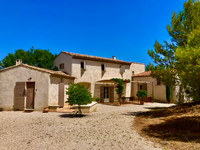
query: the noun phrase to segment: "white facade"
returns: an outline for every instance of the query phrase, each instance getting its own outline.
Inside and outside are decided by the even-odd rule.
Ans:
[[[113,78],[132,79],[132,74],[135,73],[140,73],[145,71],[145,67],[144,64],[138,63],[125,62],[114,59],[106,59],[99,57],[69,53],[61,52],[54,61],[54,65],[58,67],[60,71],[61,70],[64,71],[75,77],[76,77],[75,82],[76,83],[83,84],[86,88],[87,86],[92,94],[92,96],[100,98],[100,88],[101,86],[105,86],[114,87],[113,82],[109,81]],[[126,97],[130,97],[131,95],[131,83],[127,83],[124,95]],[[115,91],[114,98],[116,101],[117,97]],[[62,65],[60,64],[64,64],[64,65],[63,69],[59,67]],[[104,65],[104,71],[102,71],[102,65]],[[80,68],[84,63],[84,67]]]

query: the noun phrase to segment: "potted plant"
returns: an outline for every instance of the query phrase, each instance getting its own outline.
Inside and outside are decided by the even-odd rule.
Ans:
[[[93,98],[93,100],[97,102],[98,104],[100,99],[98,98]]]
[[[43,110],[43,113],[48,113],[49,109],[48,105],[47,107],[46,105]]]
[[[147,97],[147,91],[143,90],[138,90],[137,95],[138,99],[138,103],[139,101],[142,106],[144,103],[144,102],[142,98]]]

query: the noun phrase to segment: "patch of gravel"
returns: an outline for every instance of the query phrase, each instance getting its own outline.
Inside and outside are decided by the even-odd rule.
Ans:
[[[31,150],[37,150],[41,149],[46,150],[53,150],[57,149],[62,150],[62,149],[69,150],[90,150],[88,149],[97,150],[127,150],[131,149],[138,150],[156,150],[160,149],[157,145],[141,137],[133,128],[132,124],[136,113],[140,111],[146,111],[151,107],[166,107],[171,106],[167,104],[151,103],[147,103],[144,105],[134,105],[132,104],[120,106],[114,106],[104,105],[98,104],[97,111],[87,115],[81,118],[75,118],[61,117],[65,115],[61,113],[52,112],[48,113],[37,112],[29,113],[6,111],[0,112],[0,150],[22,150],[26,149]]]

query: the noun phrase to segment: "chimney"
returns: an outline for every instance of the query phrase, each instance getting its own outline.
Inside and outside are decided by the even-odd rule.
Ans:
[[[17,59],[16,61],[16,65],[18,65],[22,63],[22,60],[21,59]]]
[[[112,56],[112,59],[116,60],[116,56]]]

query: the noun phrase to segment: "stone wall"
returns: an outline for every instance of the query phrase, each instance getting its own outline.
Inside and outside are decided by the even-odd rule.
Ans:
[[[49,75],[50,74],[39,71],[38,71],[20,66],[18,66],[18,67],[4,71],[0,72],[0,107],[2,107],[5,109],[11,110],[13,109],[14,101],[14,89],[17,81],[18,82],[27,82],[31,77],[31,81],[34,81],[35,83],[35,105],[34,103],[35,110],[39,110],[43,109],[43,107],[48,105],[49,91],[49,86],[50,80]]]

